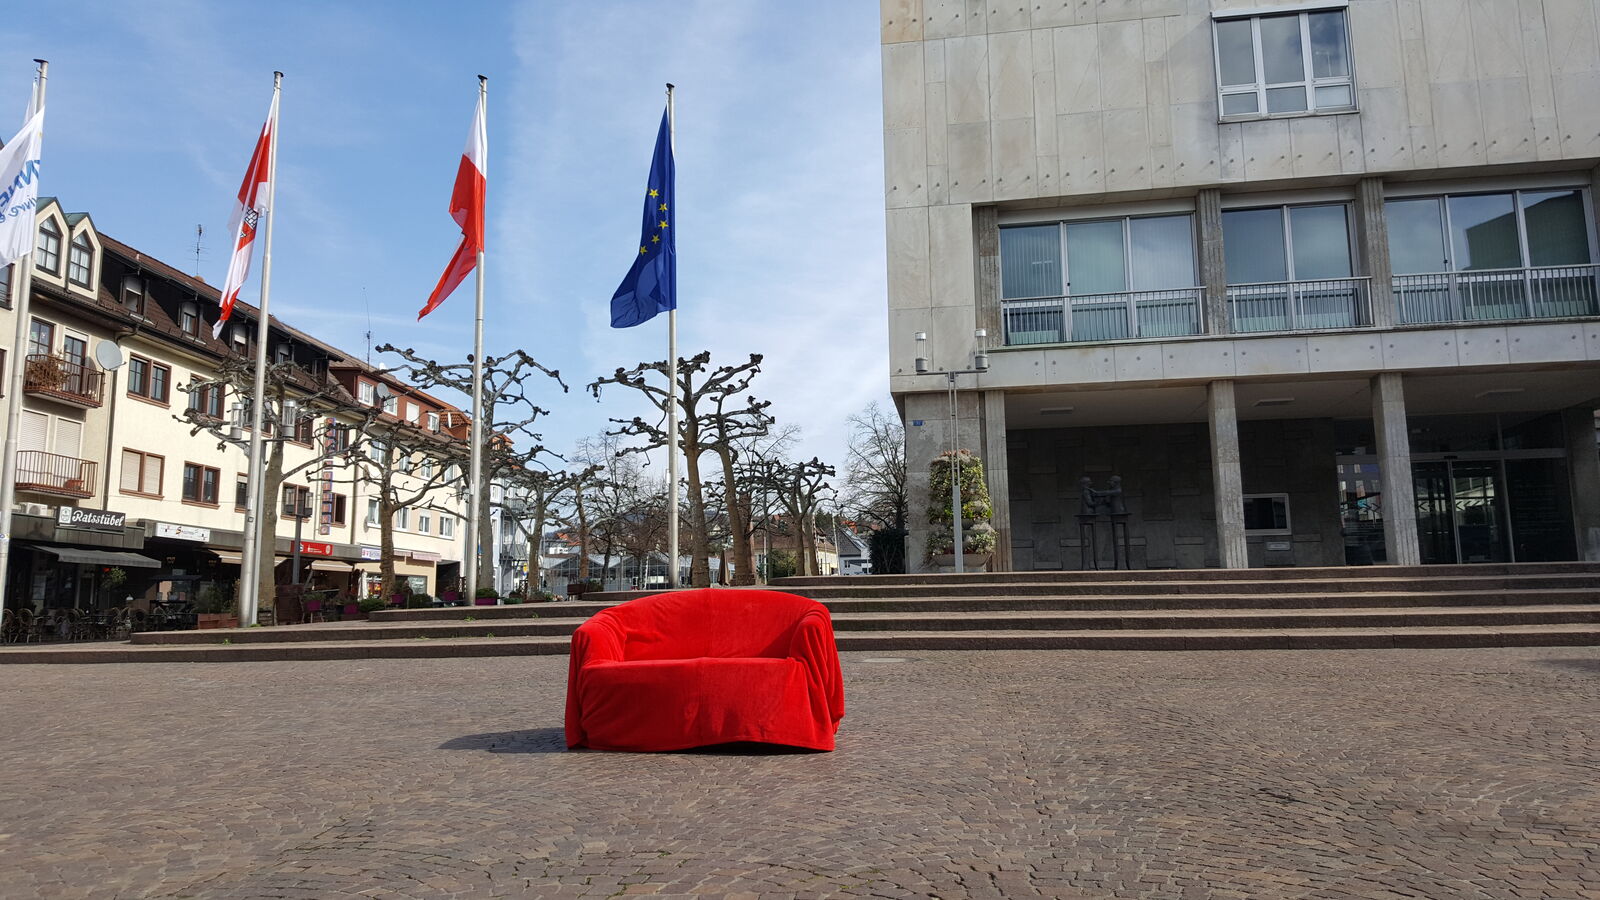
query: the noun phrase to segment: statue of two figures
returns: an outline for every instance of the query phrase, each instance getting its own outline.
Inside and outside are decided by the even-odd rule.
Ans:
[[[1112,569],[1131,569],[1127,522],[1129,514],[1124,501],[1121,476],[1112,475],[1106,489],[1096,489],[1090,476],[1080,478],[1081,506],[1078,515],[1080,534],[1080,570],[1099,569],[1095,521],[1103,514],[1111,521]]]

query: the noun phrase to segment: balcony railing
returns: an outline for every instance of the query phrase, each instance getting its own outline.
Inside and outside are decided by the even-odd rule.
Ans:
[[[90,498],[94,493],[97,480],[98,463],[41,451],[30,450],[17,452],[16,489],[20,491],[32,491],[79,498]]]
[[[1370,326],[1372,322],[1368,277],[1230,285],[1226,288],[1230,328],[1233,333],[1284,332],[1341,329]]]
[[[1196,335],[1200,333],[1202,288],[1196,287],[1154,291],[1125,292],[1023,300],[1008,300],[1001,305],[1005,342],[1008,346],[1074,342],[1097,342],[1144,338]]]
[[[44,396],[79,407],[99,407],[102,403],[103,373],[92,364],[78,363],[54,354],[29,354],[25,360],[24,389],[27,393]]]
[[[1557,317],[1600,315],[1600,265],[1579,265],[1398,275],[1392,279],[1399,323],[1403,324],[1530,319]]]

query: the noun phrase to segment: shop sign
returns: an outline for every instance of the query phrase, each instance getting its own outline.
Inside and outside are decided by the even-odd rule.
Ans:
[[[304,555],[310,555],[330,557],[335,554],[332,543],[301,541],[299,545],[300,553]]]
[[[127,513],[100,510],[91,510],[61,505],[58,509],[57,523],[59,527],[99,530],[120,530],[126,525]]]
[[[360,549],[361,560],[381,561],[382,556],[381,548],[376,547],[362,546]]]
[[[198,527],[167,523],[156,523],[154,533],[156,537],[207,543],[212,539],[210,529]]]
[[[419,562],[437,562],[441,560],[441,556],[438,552],[408,550],[411,560]]]

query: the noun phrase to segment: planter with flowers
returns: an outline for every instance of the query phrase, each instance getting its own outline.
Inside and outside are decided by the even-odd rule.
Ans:
[[[955,453],[944,452],[930,464],[930,484],[928,521],[930,526],[926,547],[928,564],[949,568],[955,566],[954,521],[951,506],[952,496],[952,460],[957,463],[963,536],[963,569],[979,570],[989,563],[995,548],[996,533],[989,521],[992,511],[981,459],[970,451],[962,450]]]

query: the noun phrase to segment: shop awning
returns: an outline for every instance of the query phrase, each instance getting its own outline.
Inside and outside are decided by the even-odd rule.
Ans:
[[[157,560],[132,552],[38,545],[32,545],[35,549],[54,554],[61,562],[91,565],[143,568],[161,568],[161,563]]]
[[[351,572],[355,567],[348,563],[331,560],[317,559],[311,561],[309,568],[314,571],[337,572]]]
[[[212,553],[219,558],[222,563],[233,565],[242,565],[242,554],[229,551],[225,551],[213,550]]]

